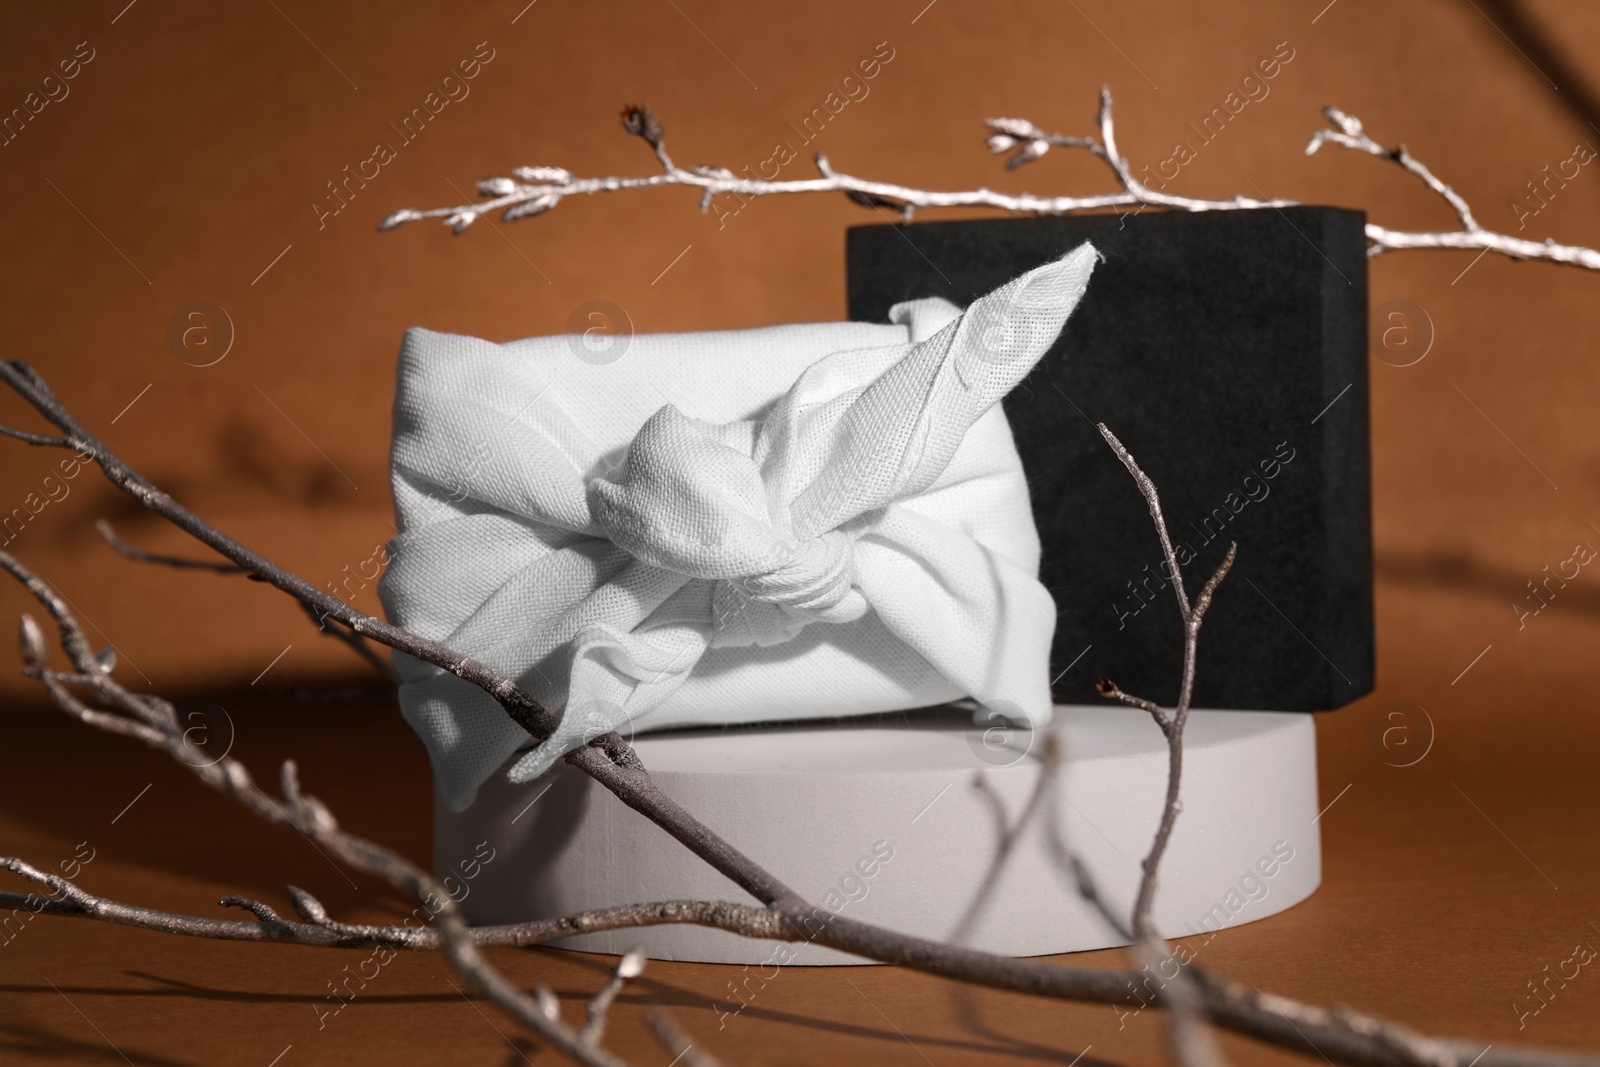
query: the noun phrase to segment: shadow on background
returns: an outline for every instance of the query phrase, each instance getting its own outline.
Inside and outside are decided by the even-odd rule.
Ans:
[[[827,1031],[838,1036],[897,1045],[910,1040],[915,1046],[946,1051],[1003,1054],[1025,1062],[1080,1064],[1084,1067],[1119,1067],[1120,1061],[1098,1057],[1081,1050],[1055,1048],[993,1032],[981,1033],[971,1040],[953,1039],[917,1030],[852,1023],[751,1004],[738,1014],[805,1030]],[[183,998],[232,1004],[305,1003],[309,997],[299,992],[269,993],[185,981],[143,971],[129,971],[125,976],[150,983],[139,989],[116,983],[51,987],[43,983],[12,983],[0,985],[0,993],[61,993],[71,997],[114,996],[120,998],[160,1000]],[[0,1048],[28,1052],[41,1056],[89,1053],[110,1055],[108,1062],[122,1062],[113,1049],[56,1035],[32,1023],[0,1024]],[[618,997],[618,1003],[663,1008],[679,1014],[707,1009],[704,993],[647,974]],[[592,982],[553,990],[566,1007],[568,1021],[580,1014],[596,989],[610,976],[615,959],[550,949],[534,949],[525,951],[545,955],[560,953],[563,963],[577,963],[592,974]],[[449,1005],[461,1000],[461,992],[445,988],[437,992],[362,992],[360,999],[365,1004],[402,1005]],[[530,1055],[540,1050],[536,1041],[517,1035],[523,1051]],[[142,1062],[166,1065],[182,1061],[145,1058]]]
[[[85,867],[85,887],[93,892],[95,864],[105,859],[227,887],[228,892],[283,902],[286,882],[305,887],[335,910],[378,898],[390,901],[399,913],[407,911],[377,878],[337,868],[300,834],[267,826],[234,802],[206,788],[184,767],[128,738],[108,734],[74,721],[40,699],[0,711],[0,805],[12,836],[91,844],[96,860]],[[392,701],[371,698],[313,701],[265,683],[169,695],[194,743],[219,757],[225,751],[246,764],[268,795],[275,796],[282,760],[296,759],[304,789],[327,803],[345,828],[394,849],[426,867],[431,865],[431,782],[425,754]],[[370,673],[327,680],[318,692],[358,689],[373,684]],[[55,856],[22,856],[40,867],[53,868]]]
[[[1512,606],[1520,604],[1529,617],[1549,612],[1590,621],[1600,621],[1600,588],[1585,580],[1589,569],[1587,564],[1575,579],[1563,580],[1555,571],[1562,557],[1550,561],[1549,570],[1519,572],[1509,567],[1493,565],[1465,553],[1430,552],[1411,554],[1383,553],[1375,559],[1375,573],[1379,580],[1397,586],[1408,586],[1463,593],[1503,603],[1509,617],[1518,618]],[[1530,591],[1529,582],[1538,590]]]
[[[1600,96],[1588,84],[1581,72],[1553,42],[1547,30],[1528,11],[1526,5],[1518,0],[1482,0],[1482,6],[1491,22],[1510,46],[1523,56],[1549,83],[1559,103],[1573,116],[1600,134]]]

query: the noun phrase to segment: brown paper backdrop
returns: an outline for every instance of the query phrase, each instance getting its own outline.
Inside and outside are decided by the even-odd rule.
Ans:
[[[454,238],[432,222],[381,235],[373,224],[392,209],[460,203],[478,178],[521,164],[560,164],[582,174],[649,174],[654,160],[615,121],[623,103],[654,104],[680,163],[753,167],[786,141],[801,155],[782,175],[805,176],[816,148],[842,170],[930,187],[1082,192],[1106,187],[1094,161],[1062,152],[1010,175],[982,150],[982,118],[1020,114],[1061,132],[1088,132],[1099,84],[1116,88],[1120,145],[1133,160],[1156,162],[1282,41],[1295,57],[1171,186],[1189,195],[1269,194],[1353,206],[1399,228],[1453,226],[1448,208],[1391,164],[1339,150],[1301,153],[1325,103],[1361,116],[1378,139],[1406,145],[1471,201],[1485,225],[1515,231],[1526,184],[1600,138],[1591,124],[1600,11],[1581,3],[1416,2],[933,4],[532,3],[364,5],[281,0],[233,5],[113,1],[82,5],[11,5],[0,13],[0,108],[20,107],[75,50],[93,57],[0,151],[4,355],[37,365],[84,420],[137,467],[237,537],[321,584],[364,562],[391,533],[384,471],[393,355],[409,325],[507,339],[562,331],[584,301],[612,300],[641,332],[736,327],[843,315],[843,227],[873,218],[839,196],[757,201],[720,226],[681,188],[569,201],[548,216]],[[1458,252],[1383,256],[1372,265],[1372,301],[1420,305],[1436,336],[1415,366],[1372,365],[1380,691],[1321,723],[1326,884],[1309,903],[1204,946],[1214,965],[1281,992],[1349,1003],[1490,1040],[1600,1046],[1600,979],[1583,970],[1520,1028],[1512,1002],[1586,940],[1600,946],[1594,818],[1600,577],[1585,568],[1519,631],[1512,603],[1581,541],[1600,547],[1600,360],[1600,275]],[[268,1063],[548,1061],[490,1009],[464,1005],[435,958],[408,957],[319,1031],[315,1006],[350,957],[287,948],[219,945],[42,919],[0,948],[0,1060],[34,1063]],[[284,689],[365,680],[282,596],[245,582],[140,569],[100,545],[91,522],[104,516],[146,548],[186,550],[181,537],[136,513],[88,472],[3,546],[57,582],[139,687],[228,706],[243,755],[266,776],[277,757],[301,755],[310,785],[358,828],[426,857],[426,768],[395,713],[381,707],[295,704]],[[47,866],[91,841],[85,886],[125,898],[212,915],[218,894],[243,891],[286,906],[281,885],[294,879],[353,916],[372,912],[373,886],[349,884],[307,849],[226,810],[143,751],[42,714],[29,686],[4,672],[0,847]],[[1161,1038],[1151,1019],[985,994],[960,998],[935,981],[888,971],[790,971],[724,1026],[711,1006],[735,970],[658,964],[614,1024],[619,1049],[657,1063],[640,1025],[644,1001],[667,1002],[709,1048],[735,1062],[1071,1062],[1149,1062]],[[1525,225],[1527,235],[1600,244],[1600,174],[1589,164]],[[174,312],[200,299],[224,308],[235,338],[221,363],[191,367],[168,342]],[[1396,701],[1426,708],[1437,734],[1425,760],[1402,770],[1381,761],[1368,727]],[[600,974],[592,957],[502,954],[518,980],[553,982],[573,1011]],[[58,456],[0,442],[0,511],[45,490]],[[893,56],[809,146],[791,129],[883,42]],[[413,141],[402,145],[396,125],[473,52],[492,57]],[[313,205],[382,139],[399,150],[337,215],[319,220]],[[1229,1051],[1254,1063],[1283,1058],[1230,1041]],[[0,616],[13,617],[24,598],[5,586]],[[0,417],[33,425],[8,397]]]

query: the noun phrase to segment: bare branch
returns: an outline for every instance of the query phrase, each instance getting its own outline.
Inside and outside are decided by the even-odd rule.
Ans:
[[[1315,132],[1304,150],[1307,155],[1315,154],[1324,143],[1332,142],[1353,150],[1360,151],[1394,162],[1421,180],[1433,191],[1447,201],[1466,230],[1476,232],[1483,229],[1475,220],[1467,203],[1452,188],[1441,181],[1425,166],[1411,157],[1402,144],[1390,149],[1377,144],[1367,136],[1359,119],[1333,107],[1326,107],[1323,114],[1332,128]]]
[[[1146,711],[1170,740],[1172,734],[1172,722],[1166,711],[1153,701],[1127,693],[1119,688],[1112,680],[1104,676],[1097,678],[1096,690],[1100,695],[1117,700],[1130,706]]]
[[[628,981],[638,977],[644,971],[646,960],[643,950],[636,948],[627,952],[619,959],[609,980],[589,1002],[585,1026],[579,1033],[579,1040],[597,1048],[606,1026],[607,1014],[616,998]]]
[[[284,918],[263,902],[237,896],[221,897],[220,905],[250,911],[255,921],[189,916],[117,902],[94,895],[68,882],[69,894],[48,897],[0,891],[0,908],[28,908],[38,914],[84,919],[181,936],[230,941],[284,943],[317,948],[360,949],[382,946],[421,951],[439,950],[444,943],[436,928],[420,926],[347,924],[328,919],[299,922]],[[593,909],[555,918],[471,928],[470,937],[479,948],[527,948],[579,934],[664,925],[701,925],[760,940],[799,940],[799,936],[771,911],[757,906],[724,902],[679,900]],[[2,857],[0,866],[55,890],[47,875],[14,857]]]
[[[303,602],[301,606],[321,633],[343,644],[365,663],[376,671],[394,687],[400,684],[399,675],[391,663],[375,651],[366,637],[354,629],[338,625],[328,625],[328,615],[321,614],[312,606]]]
[[[741,178],[723,167],[703,166],[687,169],[675,165],[662,147],[660,122],[648,107],[630,107],[624,111],[624,128],[651,145],[663,169],[659,174],[635,177],[577,178],[563,168],[539,167],[519,168],[512,177],[495,177],[478,184],[486,201],[426,210],[404,209],[392,213],[378,224],[381,231],[424,219],[440,218],[459,235],[482,217],[502,211],[502,222],[545,212],[568,197],[665,186],[684,186],[701,189],[700,210],[709,211],[716,196],[732,195],[745,199],[762,196],[815,193],[842,194],[865,207],[893,207],[908,218],[913,208],[989,207],[1009,212],[1051,215],[1139,205],[1193,211],[1292,206],[1293,201],[1244,198],[1212,199],[1181,197],[1156,191],[1134,179],[1132,166],[1117,152],[1109,88],[1103,88],[1097,120],[1100,137],[1071,137],[1043,132],[1025,120],[989,119],[991,152],[1022,146],[1007,164],[1013,168],[1043,155],[1051,147],[1085,149],[1108,164],[1121,191],[1081,196],[1042,197],[1029,194],[1006,194],[984,188],[968,191],[929,191],[887,182],[872,181],[836,171],[822,154],[815,157],[820,176],[812,179],[768,180]]]
[[[219,905],[225,907],[234,907],[249,911],[258,919],[260,924],[266,924],[276,926],[286,925],[284,920],[274,909],[260,901],[235,895],[229,895],[219,899]]]
[[[175,718],[156,715],[127,719],[83,705],[51,671],[33,670],[59,705],[90,725],[135,736],[172,757],[208,786],[242,804],[266,822],[296,830],[343,863],[381,878],[422,902],[434,922],[445,956],[470,987],[492,998],[501,1009],[580,1063],[597,1067],[615,1067],[622,1062],[544,1015],[536,1002],[489,965],[474,942],[452,898],[433,876],[390,850],[343,831],[325,804],[301,791],[294,762],[284,762],[281,777],[281,803],[260,790],[245,767],[229,755],[210,761],[196,751]],[[82,671],[95,671],[102,691],[125,694],[123,706],[141,707],[85,650],[77,624],[52,590],[15,559],[0,551],[0,566],[16,577],[57,620],[61,642]],[[4,863],[8,869],[54,890],[57,901],[82,913],[94,914],[103,903],[61,879],[14,860]],[[308,896],[292,890],[297,906],[316,915],[321,906]],[[269,920],[256,923],[256,929],[275,932],[281,926]]]
[[[279,589],[358,634],[446,670],[483,690],[500,704],[508,716],[538,741],[552,734],[559,719],[512,680],[470,656],[360,611],[225,535],[139,475],[87,431],[65,407],[36,372],[22,361],[0,361],[0,378],[64,434],[67,445],[93,457],[111,483],[200,542],[249,571],[251,576]],[[802,898],[781,881],[726,842],[659,789],[629,745],[614,731],[565,755],[564,760],[597,780],[626,804],[651,819],[707,863],[765,904],[784,903],[797,912],[804,910]]]
[[[1185,626],[1189,625],[1192,613],[1191,606],[1182,582],[1178,579],[1179,565],[1155,485],[1140,467],[1128,450],[1104,423],[1097,423],[1096,427],[1118,458],[1128,470],[1145,500],[1158,534],[1167,566],[1167,576],[1178,602],[1181,617]]]
[[[57,627],[61,644],[74,666],[87,675],[99,674],[99,665],[82,630],[65,601],[47,583],[6,553],[0,553],[0,566],[13,576],[46,610]],[[42,642],[43,634],[32,616],[24,615],[18,644],[24,651],[24,661],[36,660],[41,669],[44,662]]]
[[[1198,654],[1198,637],[1205,610],[1210,604],[1215,588],[1230,570],[1237,551],[1237,544],[1231,544],[1226,558],[1204,587],[1200,606],[1186,617],[1182,680],[1178,702],[1171,715],[1171,727],[1168,733],[1169,751],[1169,772],[1167,793],[1161,821],[1150,851],[1143,864],[1148,878],[1143,882],[1135,907],[1133,925],[1136,933],[1153,935],[1149,917],[1157,886],[1157,873],[1181,807],[1179,791],[1183,759],[1183,734],[1190,711]],[[1181,570],[1174,570],[1172,577],[1174,586],[1181,586],[1183,579]],[[1152,513],[1159,515],[1159,506],[1152,503]]]
[[[1098,688],[1101,693],[1147,710],[1164,732],[1168,747],[1169,765],[1164,804],[1151,847],[1141,866],[1142,877],[1130,922],[1136,954],[1154,973],[1162,973],[1172,954],[1154,926],[1151,916],[1159,880],[1159,869],[1181,809],[1183,735],[1190,711],[1201,625],[1218,586],[1232,567],[1238,545],[1231,545],[1223,562],[1207,581],[1192,606],[1186,592],[1181,565],[1174,550],[1157,489],[1122,442],[1102,423],[1096,427],[1133,479],[1147,505],[1166,558],[1167,575],[1174,590],[1184,633],[1182,677],[1177,704],[1170,714],[1150,701],[1126,694],[1102,676]],[[1169,994],[1169,1032],[1174,1055],[1187,1067],[1213,1067],[1223,1062],[1221,1052],[1205,1024],[1205,1011],[1194,978],[1180,968],[1165,988]]]
[[[147,552],[132,545],[120,538],[108,521],[102,519],[95,522],[96,529],[108,545],[124,556],[135,561],[162,565],[178,569],[194,569],[229,574],[247,574],[247,569],[236,564],[216,561],[200,560]]]
[[[742,201],[760,196],[839,192],[862,207],[895,209],[907,223],[917,208],[989,208],[1016,214],[1062,215],[1118,208],[1152,208],[1193,212],[1298,206],[1296,200],[1236,197],[1223,199],[1184,197],[1158,191],[1137,179],[1132,165],[1117,148],[1109,87],[1103,87],[1096,120],[1099,136],[1072,136],[1045,131],[1024,118],[994,118],[986,121],[988,150],[995,154],[1009,153],[1005,166],[1010,171],[1044,157],[1052,148],[1086,150],[1109,167],[1120,191],[1080,196],[1044,196],[1000,193],[986,188],[963,191],[934,191],[860,178],[836,171],[822,154],[815,155],[819,178],[791,180],[746,179],[720,166],[677,167],[662,147],[660,122],[648,107],[631,107],[624,110],[624,128],[650,144],[663,168],[660,174],[634,177],[578,178],[560,167],[518,167],[511,176],[486,179],[477,185],[486,202],[426,210],[400,209],[378,223],[382,231],[423,219],[440,218],[459,235],[480,218],[498,211],[505,222],[544,213],[568,197],[674,185],[700,188],[700,211],[709,213],[717,196],[734,195]],[[1600,271],[1600,250],[1550,241],[1537,242],[1487,230],[1477,222],[1465,200],[1400,145],[1390,150],[1369,139],[1358,119],[1330,106],[1324,113],[1332,128],[1314,133],[1305,151],[1310,155],[1328,142],[1393,161],[1449,203],[1464,228],[1458,231],[1404,231],[1367,223],[1368,256],[1406,249],[1476,250]]]
[[[148,552],[130,544],[117,535],[111,524],[102,518],[96,522],[96,528],[108,545],[127,558],[135,561],[182,569],[202,570],[222,574],[240,574],[253,577],[248,568],[232,563],[196,559]],[[327,624],[327,617],[302,601],[301,605],[316,625],[319,632],[342,643],[392,685],[399,685],[399,678],[391,664],[374,652],[366,638],[353,630]]]
[[[70,613],[47,584],[2,551],[0,562],[50,612],[76,672],[70,675],[26,665],[23,672],[40,680],[60,709],[90,725],[132,736],[178,760],[205,784],[242,804],[264,821],[303,832],[341,862],[375,875],[425,902],[448,961],[474,990],[491,998],[507,1015],[584,1064],[617,1064],[551,1017],[549,999],[524,993],[488,964],[452,901],[434,877],[393,852],[341,830],[326,806],[300,790],[292,764],[284,767],[281,803],[258,789],[246,768],[229,757],[211,763],[190,747],[165,701],[128,694],[90,651]],[[746,936],[805,940],[844,952],[967,982],[1046,997],[1112,1004],[1140,1003],[1132,991],[1139,973],[1068,967],[1027,959],[1013,959],[892,931],[814,907],[665,796],[624,741],[612,734],[566,758],[766,905],[742,916],[763,931],[733,930]],[[224,535],[139,476],[84,430],[30,367],[0,362],[0,378],[65,433],[62,442],[93,457],[112,483],[251,574],[330,614],[356,632],[445,668],[485,690],[536,737],[543,737],[554,717],[507,678],[454,650],[358,612]],[[1600,1058],[1503,1047],[1484,1052],[1472,1042],[1427,1038],[1371,1015],[1305,1005],[1196,972],[1199,1008],[1211,1022],[1288,1048],[1326,1053],[1353,1064],[1416,1065],[1468,1064],[1600,1065]],[[349,936],[308,896],[295,899],[320,920],[301,925],[323,937]],[[23,897],[58,915],[84,910],[59,892],[55,898]],[[133,718],[90,707],[76,696],[72,687],[81,685]],[[1185,1012],[1169,982],[1154,1003]],[[277,928],[258,911],[257,922],[234,922],[263,932]],[[688,907],[727,908],[734,906],[690,902]],[[1174,716],[1174,733],[1181,736],[1182,718]],[[634,914],[618,925],[642,925]],[[1179,711],[1187,711],[1187,687]]]
[[[1163,988],[1167,996],[1169,1043],[1178,1062],[1186,1067],[1220,1067],[1226,1062],[1212,1032],[1208,1027],[1203,998],[1192,973],[1185,971],[1180,963],[1179,969]],[[1135,939],[1133,953],[1151,973],[1164,974],[1167,964],[1176,957],[1160,937],[1152,932]]]
[[[38,434],[17,429],[0,424],[0,435],[20,440],[35,446],[46,447],[58,447],[67,448],[71,447],[71,442],[65,438],[54,436]]]
[[[720,1062],[713,1056],[696,1045],[690,1036],[665,1008],[656,1008],[647,1014],[647,1021],[657,1039],[673,1059],[674,1064],[681,1062],[687,1067],[721,1067]]]
[[[1458,231],[1432,232],[1400,231],[1370,223],[1366,224],[1369,256],[1406,249],[1447,249],[1488,251],[1518,259],[1543,260],[1590,270],[1600,270],[1600,251],[1585,247],[1560,244],[1550,240],[1536,242],[1485,229],[1476,220],[1467,202],[1450,186],[1436,177],[1431,170],[1411,156],[1403,144],[1388,149],[1369,138],[1359,118],[1329,106],[1323,110],[1331,129],[1314,132],[1305,149],[1307,156],[1315,153],[1327,142],[1394,162],[1447,202],[1464,228]]]
[[[57,628],[60,644],[77,670],[63,673],[48,670],[42,632],[34,619],[24,613],[21,619],[19,633],[19,650],[22,654],[25,675],[40,679],[57,699],[80,720],[132,736],[140,736],[140,727],[163,727],[176,724],[176,714],[171,705],[159,698],[132,693],[112,682],[106,665],[92,650],[84,633],[62,597],[49,585],[6,553],[0,551],[0,569],[10,573],[46,609]],[[109,725],[98,722],[95,717],[99,715],[71,697],[71,686],[87,688],[103,701],[137,717],[141,723]]]
[[[1207,581],[1195,603],[1193,624],[1197,627],[1209,607],[1217,587],[1230,571],[1236,558],[1238,543],[1231,543],[1222,563]]]
[[[1151,920],[1161,863],[1180,812],[1184,730],[1188,719],[1196,670],[1200,628],[1218,585],[1230,570],[1238,547],[1232,544],[1223,563],[1206,583],[1192,606],[1186,592],[1182,570],[1167,527],[1157,489],[1127,449],[1103,423],[1097,428],[1133,478],[1145,500],[1167,561],[1168,575],[1175,594],[1185,636],[1181,686],[1177,704],[1170,715],[1153,703],[1124,693],[1106,678],[1100,679],[1099,691],[1148,710],[1162,730],[1168,743],[1169,766],[1166,795],[1152,847],[1141,865],[1142,878],[1130,920],[1136,955],[1157,973],[1164,973],[1164,964],[1172,956]],[[1205,1025],[1205,1011],[1193,976],[1180,969],[1164,989],[1169,995],[1169,1035],[1174,1054],[1187,1067],[1212,1067],[1223,1062],[1221,1051]]]

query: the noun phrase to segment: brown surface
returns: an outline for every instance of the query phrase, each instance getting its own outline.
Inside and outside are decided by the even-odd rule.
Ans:
[[[201,512],[315,581],[330,581],[390,535],[384,461],[393,357],[401,330],[414,323],[501,339],[561,331],[583,300],[615,300],[641,330],[731,327],[842,315],[842,227],[872,217],[836,198],[758,202],[719,229],[682,189],[567,203],[547,217],[454,240],[433,225],[378,236],[372,223],[395,207],[454,203],[475,179],[519,163],[559,163],[584,173],[647,173],[653,161],[614,122],[620,104],[647,99],[661,111],[680,162],[754,165],[881,40],[896,56],[817,140],[841,169],[935,186],[1065,190],[1103,187],[1091,162],[1058,155],[1012,176],[981,152],[980,119],[1018,113],[1065,132],[1086,130],[1099,82],[1116,86],[1124,150],[1152,163],[1281,40],[1297,57],[1174,185],[1191,194],[1262,192],[1358,206],[1393,225],[1450,225],[1448,211],[1391,167],[1353,154],[1300,155],[1325,102],[1361,115],[1381,140],[1401,139],[1472,200],[1486,224],[1516,228],[1510,203],[1541,170],[1600,137],[1473,6],[1340,1],[1312,24],[1324,3],[996,5],[910,3],[800,7],[534,4],[453,5],[163,4],[111,0],[80,9],[36,4],[0,12],[0,106],[14,107],[86,38],[96,56],[0,156],[6,354],[34,361],[107,441]],[[1380,692],[1321,723],[1326,882],[1310,902],[1206,944],[1201,959],[1268,989],[1382,1011],[1420,1027],[1506,1040],[1600,1047],[1600,980],[1586,969],[1519,1033],[1511,1000],[1584,940],[1599,946],[1594,639],[1600,634],[1600,578],[1587,569],[1520,633],[1509,605],[1581,538],[1597,545],[1600,277],[1535,264],[1461,254],[1408,253],[1373,264],[1373,304],[1409,298],[1432,315],[1438,343],[1416,367],[1373,366]],[[268,1065],[367,1062],[520,1063],[492,1009],[464,1004],[435,957],[403,957],[319,1032],[316,1007],[351,955],[178,940],[69,921],[37,921],[0,950],[0,1062]],[[281,687],[328,682],[346,663],[283,599],[256,585],[136,569],[96,544],[89,522],[110,515],[138,542],[175,550],[181,542],[84,474],[7,547],[48,574],[122,653],[125,673],[159,692],[219,699],[237,719],[239,752],[264,772],[283,754],[301,757],[309,786],[360,830],[427,856],[426,769],[417,746],[389,710],[294,705]],[[351,917],[373,907],[370,879],[354,889],[302,842],[255,826],[140,749],[42,715],[22,683],[7,677],[0,761],[0,849],[50,866],[86,839],[97,851],[82,884],[124,899],[211,914],[221,893],[253,893],[286,908],[282,884],[301,883]],[[655,965],[614,1023],[616,1046],[646,1064],[666,1061],[641,1038],[640,1003],[658,999],[729,1062],[1070,1062],[1151,1062],[1160,1036],[1148,1014],[1119,1031],[1112,1011],[973,993],[971,1010],[943,983],[887,970],[788,970],[722,1030],[713,1006],[732,969]],[[310,203],[483,40],[495,50],[463,101],[451,104],[321,231]],[[196,370],[168,349],[167,317],[195,298],[225,306],[238,333],[227,359]],[[1426,760],[1406,770],[1384,765],[1367,739],[1371,714],[1396,699],[1425,705],[1439,734]],[[1526,232],[1600,243],[1600,178],[1587,166]],[[1530,8],[1583,83],[1600,28],[1593,6],[1545,1]],[[595,958],[540,952],[499,956],[518,979],[549,981],[573,1003],[600,978]],[[0,451],[0,502],[8,508],[42,485],[56,458],[15,445]],[[249,694],[245,685],[287,645],[293,647]],[[1282,1058],[1229,1041],[1247,1063]],[[23,598],[4,588],[0,617],[13,617]]]

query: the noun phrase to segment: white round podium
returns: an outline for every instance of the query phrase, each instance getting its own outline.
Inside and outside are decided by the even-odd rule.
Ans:
[[[843,721],[686,730],[636,737],[633,745],[661,788],[715,831],[813,902],[833,912],[923,937],[949,939],[981,893],[964,944],[1007,955],[1028,956],[1100,948],[1124,942],[1077,893],[1047,848],[1047,819],[1033,819],[994,884],[984,888],[1001,836],[996,799],[1014,822],[1039,780],[1041,736],[1018,730],[1002,736],[972,727],[969,711],[935,709]],[[1274,914],[1308,897],[1320,882],[1314,725],[1308,713],[1193,711],[1186,733],[1182,808],[1161,873],[1154,918],[1166,936],[1202,934]],[[465,887],[462,909],[476,925],[509,923],[603,906],[686,898],[753,902],[750,897],[581,773],[562,763],[533,783],[513,785],[499,772],[463,814],[435,805],[435,869],[460,881],[460,862],[495,852]],[[1064,838],[1119,913],[1128,913],[1161,809],[1167,770],[1167,746],[1157,727],[1142,711],[1110,705],[1056,707],[1065,761],[1044,802],[1055,807]],[[772,960],[775,945],[697,926],[666,926],[580,935],[555,944],[609,954],[641,947],[655,959],[750,964]],[[792,964],[840,964],[869,962],[810,943],[791,943]]]

